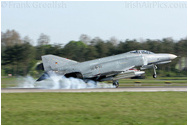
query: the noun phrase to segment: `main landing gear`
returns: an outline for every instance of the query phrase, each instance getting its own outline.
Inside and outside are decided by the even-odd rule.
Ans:
[[[114,80],[113,83],[113,87],[114,85],[117,89],[119,87],[119,83],[118,80]]]
[[[153,78],[156,78],[157,76],[156,71],[157,67],[158,66],[154,65],[153,66],[154,71]]]

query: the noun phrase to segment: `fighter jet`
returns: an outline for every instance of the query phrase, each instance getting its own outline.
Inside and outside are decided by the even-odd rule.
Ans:
[[[61,75],[67,77],[67,78],[72,77],[82,79],[86,82],[90,80],[102,82],[100,81],[112,81],[114,86],[117,88],[119,85],[118,79],[128,78],[132,77],[139,76],[145,73],[145,71],[139,71],[142,70],[150,68],[154,69],[153,79],[157,77],[156,69],[158,64],[163,64],[172,62],[170,61],[174,59],[178,56],[171,54],[166,54],[162,53],[158,54],[145,50],[136,50],[125,53],[111,56],[84,62],[79,62],[57,56],[51,55],[46,55],[42,56],[42,60],[45,73],[36,81],[40,81],[46,79],[50,77],[50,73],[55,73],[61,76]],[[139,66],[140,70],[136,70],[132,68],[138,68]]]

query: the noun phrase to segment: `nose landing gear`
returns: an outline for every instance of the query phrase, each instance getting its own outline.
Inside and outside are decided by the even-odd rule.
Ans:
[[[153,66],[154,71],[153,78],[156,78],[157,76],[156,71],[157,67],[158,66],[154,65]]]
[[[114,85],[117,89],[119,87],[119,83],[118,80],[114,80],[113,83],[113,87]]]

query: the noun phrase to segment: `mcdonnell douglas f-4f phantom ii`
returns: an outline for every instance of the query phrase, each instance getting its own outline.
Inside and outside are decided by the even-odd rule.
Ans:
[[[86,82],[89,80],[100,81],[113,81],[113,85],[117,87],[119,86],[118,80],[120,79],[133,77],[138,76],[146,72],[142,71],[135,70],[132,68],[138,67],[142,70],[150,68],[154,69],[153,79],[157,77],[156,71],[158,63],[159,64],[163,64],[171,62],[171,60],[176,58],[178,56],[171,54],[156,54],[149,51],[143,50],[134,50],[136,51],[132,51],[125,53],[121,54],[102,58],[84,62],[79,62],[64,58],[52,55],[46,55],[42,56],[42,60],[45,73],[36,81],[40,81],[46,79],[50,76],[50,72],[53,72],[59,75],[61,75],[67,77],[72,77],[82,79]]]

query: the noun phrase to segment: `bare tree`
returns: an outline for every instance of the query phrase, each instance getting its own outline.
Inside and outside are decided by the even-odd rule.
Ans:
[[[42,33],[41,34],[38,39],[38,45],[45,45],[49,44],[50,40],[50,37],[49,36]]]
[[[103,42],[103,41],[100,37],[96,37],[92,39],[90,43],[92,44],[90,45],[95,45],[99,42]]]
[[[30,43],[32,46],[33,42],[32,39],[31,39],[27,36],[26,35],[23,39],[23,43]]]
[[[117,46],[119,44],[119,40],[115,37],[111,37],[110,40],[111,43],[115,46]]]
[[[1,32],[1,38],[2,36],[1,41],[1,42],[3,46],[12,46],[16,44],[22,44],[22,41],[21,41],[19,33],[14,30],[7,30],[5,33]]]
[[[79,40],[88,45],[89,43],[90,45],[91,39],[88,35],[84,34],[82,34],[79,39]]]

